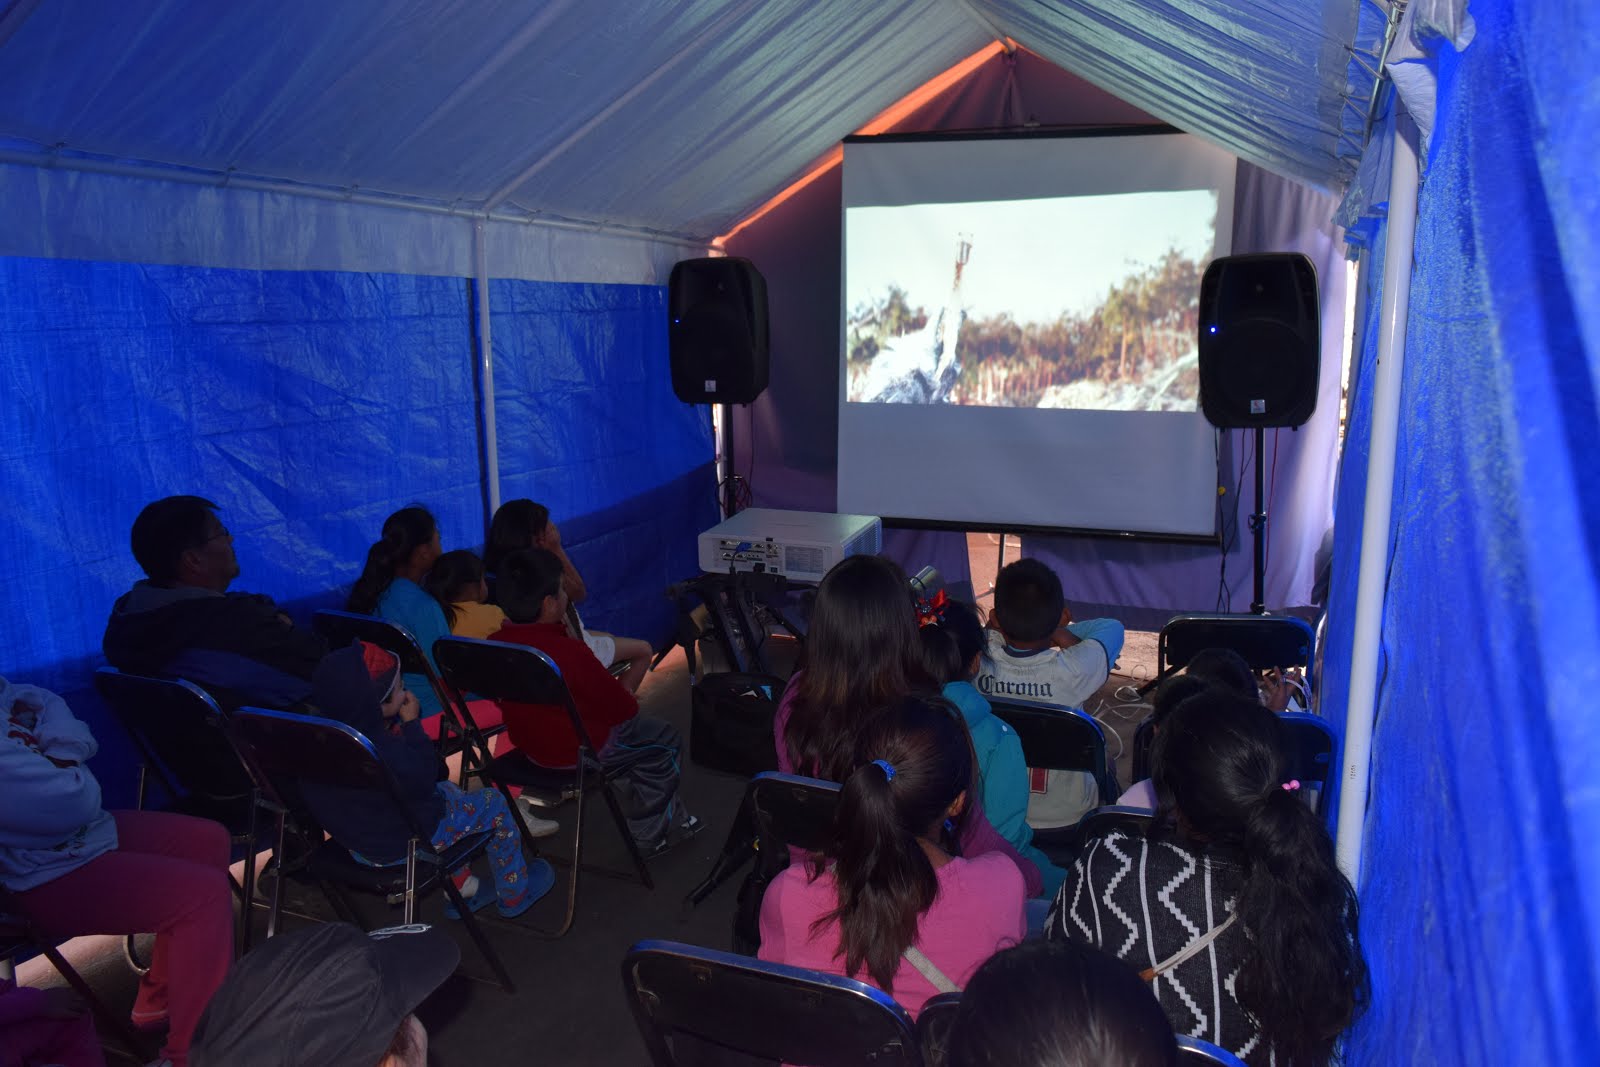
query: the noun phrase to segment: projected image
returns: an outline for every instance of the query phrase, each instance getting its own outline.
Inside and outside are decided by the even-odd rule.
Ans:
[[[856,403],[934,404],[1127,411],[1196,411],[1198,406],[1197,310],[1200,279],[1214,247],[1218,194],[1211,190],[1182,190],[1035,200],[847,208],[845,254],[847,400]]]

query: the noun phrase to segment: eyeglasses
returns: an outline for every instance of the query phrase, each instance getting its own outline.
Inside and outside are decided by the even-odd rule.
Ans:
[[[222,527],[218,532],[203,539],[202,544],[208,544],[213,541],[224,538],[232,539],[231,533],[226,527]]]

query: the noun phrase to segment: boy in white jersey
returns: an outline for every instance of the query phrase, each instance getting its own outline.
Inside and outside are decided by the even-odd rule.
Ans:
[[[1074,622],[1067,607],[1059,577],[1043,562],[1024,558],[1004,567],[997,577],[985,648],[974,685],[991,701],[1018,702],[1077,709],[1105,683],[1124,643],[1124,627],[1113,619],[1098,619]],[[1113,802],[1114,797],[1100,798],[1091,774],[1053,771],[1048,774],[1033,773],[1027,822],[1038,830],[1073,825],[1084,812],[1100,804]]]

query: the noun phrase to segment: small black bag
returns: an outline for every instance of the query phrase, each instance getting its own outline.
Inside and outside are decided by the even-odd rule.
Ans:
[[[759,773],[778,769],[773,725],[778,703],[786,683],[776,676],[756,673],[729,672],[707,675],[692,687],[690,758],[697,766],[749,778]]]

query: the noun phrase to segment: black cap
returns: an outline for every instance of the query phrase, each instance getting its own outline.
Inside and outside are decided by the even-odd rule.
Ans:
[[[269,939],[235,964],[203,1014],[193,1038],[189,1061],[196,1067],[366,1067],[380,1062],[405,1018],[453,972],[461,957],[457,944],[441,931],[420,923],[365,933],[346,923],[329,923]]]

